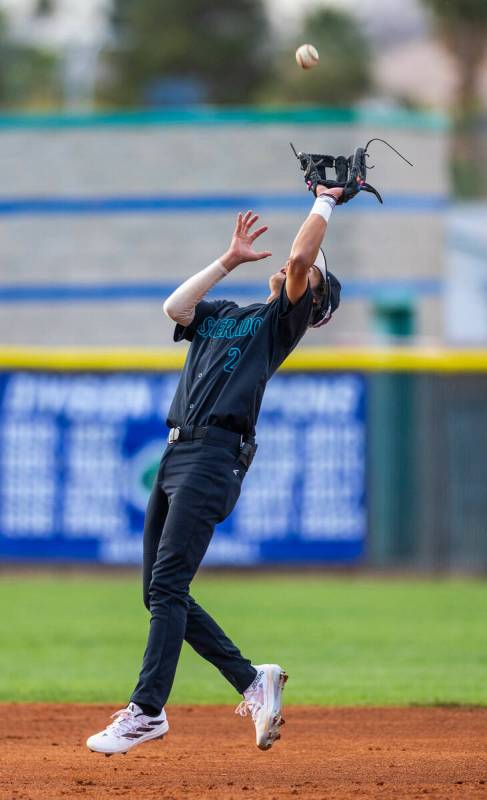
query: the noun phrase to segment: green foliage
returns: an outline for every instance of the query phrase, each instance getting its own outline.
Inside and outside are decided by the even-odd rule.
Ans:
[[[487,52],[487,0],[423,0],[423,4],[432,12],[437,31],[441,39],[456,61],[458,73],[458,87],[452,109],[451,172],[453,188],[457,195],[465,198],[482,196],[487,190],[487,174],[485,165],[478,157],[478,136],[475,130],[480,126],[479,116],[482,112],[478,86],[482,64]]]
[[[429,8],[440,18],[454,25],[463,24],[477,25],[483,21],[487,24],[487,3],[483,0],[423,0],[424,5]]]
[[[424,5],[432,12],[436,27],[442,40],[458,63],[460,80],[459,91],[459,98],[463,111],[470,111],[474,110],[476,98],[476,86],[482,61],[487,50],[487,0],[428,0],[423,0]]]
[[[487,589],[482,582],[459,580],[454,581],[345,579],[304,575],[288,576],[250,574],[246,577],[199,577],[194,584],[194,595],[254,662],[281,662],[291,675],[286,691],[286,702],[328,705],[361,705],[466,703],[487,705],[485,622],[487,615]],[[0,606],[9,611],[0,617],[0,699],[7,701],[72,701],[125,703],[136,681],[148,629],[148,615],[142,604],[140,583],[137,577],[51,577],[3,577],[0,586]],[[171,701],[181,703],[234,703],[238,696],[217,671],[185,645]]]
[[[34,8],[34,14],[39,17],[46,16],[50,16],[55,10],[55,6],[56,0],[36,0]]]
[[[346,11],[330,8],[316,10],[305,19],[303,30],[293,43],[293,49],[283,54],[278,75],[280,80],[269,89],[269,96],[276,100],[343,106],[354,102],[367,94],[372,85],[371,68],[371,55],[368,41],[355,17]],[[304,42],[312,43],[318,50],[320,57],[319,65],[310,70],[303,71],[295,64],[294,49]]]
[[[0,104],[11,108],[51,106],[59,102],[60,96],[59,76],[56,57],[50,52],[33,47],[19,44],[10,40],[4,16],[0,14]]]
[[[153,82],[171,77],[192,79],[203,83],[207,91],[207,99],[212,102],[239,103],[251,99],[256,85],[261,78],[268,59],[266,48],[268,29],[262,0],[213,0],[203,3],[199,0],[167,0],[163,3],[158,0],[115,0],[112,22],[118,46],[107,56],[111,69],[112,83],[107,92],[107,97],[118,104],[141,104],[147,87]]]

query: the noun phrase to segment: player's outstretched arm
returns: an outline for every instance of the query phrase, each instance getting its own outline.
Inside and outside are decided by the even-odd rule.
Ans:
[[[229,248],[221,257],[207,267],[188,279],[182,284],[168,297],[163,306],[164,313],[175,322],[185,326],[190,325],[194,318],[196,306],[205,296],[210,289],[231,271],[242,263],[261,260],[271,255],[271,251],[264,251],[258,252],[253,249],[254,242],[268,230],[267,226],[263,226],[251,231],[259,217],[250,210],[245,214],[239,213]]]
[[[327,221],[336,202],[343,192],[343,188],[327,188],[318,184],[316,192],[317,199],[309,215],[302,225],[292,245],[286,277],[286,294],[293,305],[298,302],[307,289],[309,270],[316,261],[317,255],[326,233]]]

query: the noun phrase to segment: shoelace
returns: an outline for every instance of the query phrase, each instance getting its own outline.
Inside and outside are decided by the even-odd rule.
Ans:
[[[262,706],[255,700],[251,700],[243,699],[240,703],[235,710],[235,713],[243,717],[248,715],[247,714],[249,711],[254,722],[256,722],[256,717],[260,710]]]
[[[134,712],[126,708],[118,711],[110,716],[116,720],[107,727],[107,728],[112,734],[118,737],[129,731],[135,722],[135,717]]]

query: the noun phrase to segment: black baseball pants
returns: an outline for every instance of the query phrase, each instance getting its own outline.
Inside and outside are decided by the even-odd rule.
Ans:
[[[229,441],[224,430],[210,427],[205,438],[192,441],[179,441],[169,445],[163,455],[146,512],[144,533],[143,587],[145,604],[151,613],[149,637],[138,682],[130,700],[158,715],[170,694],[183,641],[187,641],[202,657],[214,664],[240,694],[254,681],[257,672],[211,617],[189,594],[190,584],[208,548],[215,526],[230,514],[239,496],[245,469],[239,460],[239,443]]]

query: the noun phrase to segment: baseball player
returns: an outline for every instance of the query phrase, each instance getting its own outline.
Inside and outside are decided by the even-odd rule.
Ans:
[[[105,754],[123,753],[145,741],[164,736],[169,728],[164,707],[170,693],[184,639],[204,658],[211,662],[243,697],[236,711],[242,715],[250,712],[255,726],[257,747],[266,751],[280,736],[282,691],[288,675],[276,664],[253,665],[208,614],[189,594],[190,584],[208,548],[215,526],[229,516],[240,494],[242,482],[256,452],[255,427],[267,381],[296,346],[310,326],[315,328],[327,323],[339,304],[340,284],[328,270],[321,246],[332,211],[344,192],[342,188],[328,188],[318,183],[312,186],[317,199],[295,238],[286,266],[270,276],[268,301],[243,307],[229,301],[205,301],[207,292],[241,264],[271,257],[270,251],[255,252],[254,245],[268,226],[255,227],[259,216],[250,211],[239,215],[229,248],[221,257],[178,287],[164,303],[164,312],[176,323],[174,341],[188,340],[191,344],[168,416],[169,437],[148,504],[144,532],[143,581],[144,603],[151,614],[149,635],[139,679],[127,707],[115,713],[113,723],[87,740],[88,749]]]

